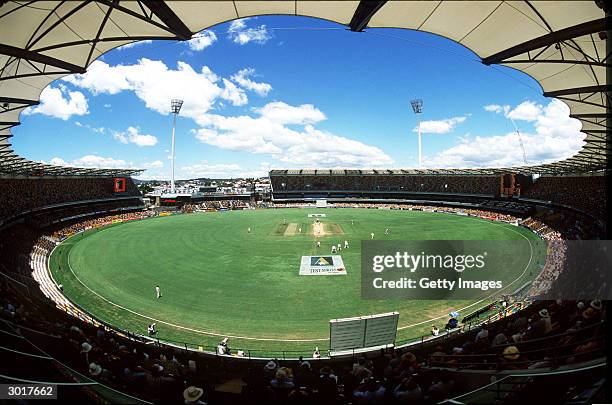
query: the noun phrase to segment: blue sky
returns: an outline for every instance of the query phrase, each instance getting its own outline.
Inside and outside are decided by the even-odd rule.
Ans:
[[[539,85],[530,77],[507,68],[483,66],[472,52],[449,40],[428,33],[389,29],[374,29],[355,34],[336,24],[310,18],[277,16],[245,19],[214,26],[189,42],[147,41],[113,50],[92,64],[86,74],[66,77],[51,84],[41,94],[41,104],[22,114],[22,125],[15,129],[14,146],[17,152],[38,161],[72,166],[147,168],[142,178],[168,178],[170,171],[169,151],[172,119],[169,110],[170,98],[178,97],[186,100],[177,126],[177,174],[179,178],[261,176],[271,168],[413,168],[418,166],[416,120],[409,103],[415,97],[425,100],[422,117],[424,167],[498,167],[524,164],[512,121],[519,127],[530,164],[562,159],[575,153],[581,147],[580,123],[568,117],[569,111],[563,103],[542,97]]]

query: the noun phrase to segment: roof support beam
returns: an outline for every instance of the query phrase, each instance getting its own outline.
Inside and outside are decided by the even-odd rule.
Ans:
[[[570,114],[570,117],[579,119],[582,118],[595,118],[604,119],[612,117],[612,114],[608,113],[582,113],[578,114]]]
[[[564,89],[546,92],[542,93],[546,97],[556,97],[566,95],[571,95],[587,93],[608,92],[612,92],[612,84],[604,84],[606,85],[590,86],[582,87],[578,88],[574,88]]]
[[[507,49],[485,58],[482,61],[483,64],[488,65],[500,63],[507,59],[547,46],[582,36],[596,33],[607,30],[606,25],[608,18],[602,18],[573,26],[553,32],[517,45]]]
[[[23,99],[19,98],[7,97],[0,96],[0,103],[18,104],[27,105],[38,105],[40,101],[34,100]]]
[[[361,32],[366,27],[370,20],[386,2],[386,0],[381,1],[367,0],[361,0],[349,24],[350,30],[356,32]]]
[[[2,54],[31,61],[37,62],[63,69],[71,73],[85,73],[86,69],[68,62],[64,61],[45,55],[32,51],[8,45],[4,44],[0,44],[0,54]]]
[[[163,1],[144,0],[143,3],[175,34],[182,40],[190,40],[193,34],[180,18],[176,15],[168,5]]]

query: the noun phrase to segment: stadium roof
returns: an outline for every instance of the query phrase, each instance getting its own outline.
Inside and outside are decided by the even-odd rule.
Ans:
[[[512,170],[522,172],[551,173],[594,171],[604,169],[611,150],[606,143],[612,120],[609,111],[610,85],[605,72],[611,67],[610,49],[606,49],[606,38],[610,33],[603,1],[370,1],[314,1],[310,0],[272,1],[134,1],[108,0],[86,1],[0,1],[0,173],[30,174],[34,172],[59,175],[80,174],[96,175],[133,174],[139,170],[71,169],[42,164],[17,156],[10,146],[11,127],[18,125],[20,111],[38,102],[41,91],[51,82],[65,75],[83,72],[99,56],[116,47],[139,40],[187,40],[201,30],[226,21],[250,16],[275,14],[309,16],[338,22],[357,32],[368,28],[391,27],[426,31],[452,39],[475,52],[485,65],[496,64],[506,65],[527,73],[540,83],[544,96],[559,98],[569,105],[572,117],[582,121],[582,130],[587,136],[584,148],[573,157],[559,162],[536,166],[492,170]]]

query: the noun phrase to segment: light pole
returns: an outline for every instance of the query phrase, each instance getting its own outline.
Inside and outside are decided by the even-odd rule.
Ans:
[[[411,101],[411,105],[413,110],[417,117],[418,125],[418,143],[419,165],[419,169],[423,168],[422,167],[422,145],[421,134],[420,117],[419,117],[422,112],[423,102],[421,99],[415,99]]]
[[[171,185],[171,193],[175,193],[175,135],[176,119],[179,113],[183,103],[183,100],[177,99],[171,99],[171,111],[173,115],[172,140],[171,150],[172,160]]]

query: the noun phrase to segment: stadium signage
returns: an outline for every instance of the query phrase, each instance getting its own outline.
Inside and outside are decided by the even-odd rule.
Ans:
[[[317,256],[302,256],[301,261],[299,275],[346,275],[347,273],[340,255],[319,255]]]

